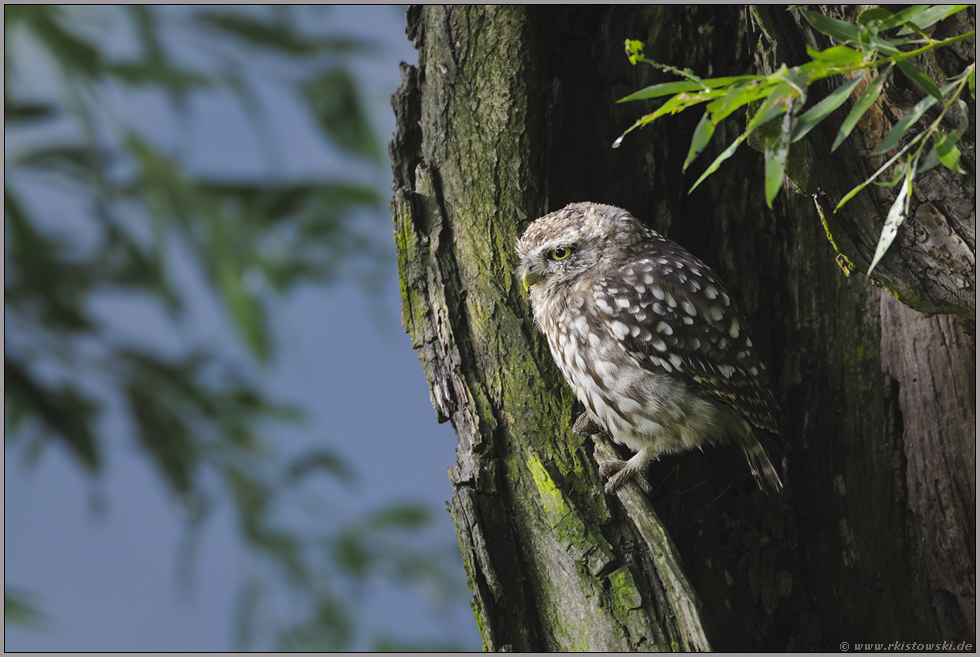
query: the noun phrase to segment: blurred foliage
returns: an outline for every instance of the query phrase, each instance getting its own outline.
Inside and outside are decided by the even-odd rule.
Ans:
[[[43,616],[38,610],[31,596],[23,592],[4,590],[4,616],[5,622],[15,626],[35,628],[43,626]]]
[[[784,65],[771,74],[702,79],[690,70],[659,63],[644,56],[642,41],[626,40],[626,52],[632,64],[642,62],[685,79],[651,86],[619,100],[625,102],[670,96],[657,110],[640,118],[612,144],[617,148],[629,132],[667,115],[707,102],[704,114],[694,132],[684,170],[704,151],[719,123],[742,107],[755,107],[744,131],[709,166],[691,188],[691,192],[735,153],[740,144],[760,132],[767,123],[780,121],[780,127],[763,140],[766,200],[769,208],[782,186],[790,144],[799,141],[855,94],[860,93],[838,131],[831,149],[836,150],[877,100],[893,68],[897,68],[926,94],[873,150],[872,155],[895,154],[869,178],[854,188],[839,201],[835,211],[890,169],[893,175],[889,182],[875,184],[893,187],[902,184],[886,219],[868,275],[889,248],[908,213],[911,188],[914,178],[940,165],[963,175],[956,143],[966,130],[971,114],[961,96],[967,88],[975,101],[975,60],[941,88],[913,60],[920,55],[975,36],[975,30],[936,41],[925,30],[972,5],[912,5],[894,14],[880,6],[862,10],[854,25],[807,9],[792,7],[819,32],[842,43],[821,51],[806,46],[812,62],[790,68]],[[850,78],[825,98],[803,112],[811,84],[835,76]],[[948,112],[958,115],[955,129],[941,128]],[[928,119],[924,128],[911,137],[913,127],[924,117]],[[939,111],[925,115],[938,102]]]
[[[411,505],[392,506],[351,524],[330,511],[325,499],[301,509],[295,502],[315,494],[314,479],[353,480],[349,467],[326,447],[286,458],[265,435],[274,422],[298,420],[299,411],[269,397],[259,384],[263,370],[276,357],[271,301],[297,286],[353,275],[370,284],[387,264],[378,245],[354,217],[383,211],[385,199],[377,181],[388,181],[380,144],[365,112],[349,61],[370,54],[370,44],[344,37],[307,35],[297,8],[190,9],[142,6],[99,7],[5,6],[5,447],[32,461],[52,442],[66,448],[80,466],[98,479],[105,461],[106,441],[102,434],[107,416],[120,416],[196,525],[219,504],[230,500],[255,566],[243,589],[239,611],[239,647],[257,649],[344,650],[359,638],[357,598],[374,577],[421,588],[437,600],[456,594],[461,581],[450,557],[425,546],[418,533],[433,520],[428,510]],[[269,82],[296,98],[321,130],[325,145],[349,162],[343,175],[305,179],[196,172],[187,161],[188,143],[163,144],[120,108],[120,102],[152,103],[152,113],[174,121],[174,132],[190,134],[190,102],[203,96],[228,99],[245,114],[276,171],[275,122],[260,99],[259,86]],[[193,323],[186,271],[202,279],[245,349],[188,344]],[[155,329],[172,340],[129,333],[98,310],[98,302],[115,299],[149,306]],[[40,616],[26,596],[5,591],[5,620],[26,623]],[[385,636],[378,645],[405,645]],[[299,520],[285,521],[287,506]]]

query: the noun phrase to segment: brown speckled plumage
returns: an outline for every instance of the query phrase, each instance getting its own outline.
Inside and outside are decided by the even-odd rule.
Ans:
[[[548,341],[554,360],[594,421],[615,440],[638,453],[627,462],[618,461],[602,464],[600,471],[609,478],[606,488],[611,493],[632,477],[645,486],[644,471],[650,461],[664,454],[731,440],[742,449],[759,484],[781,491],[781,482],[751,426],[778,432],[773,415],[775,404],[768,385],[768,374],[753,349],[748,326],[715,274],[688,251],[647,228],[626,211],[607,205],[575,203],[533,222],[516,245],[521,264],[519,272],[529,290],[535,320]]]

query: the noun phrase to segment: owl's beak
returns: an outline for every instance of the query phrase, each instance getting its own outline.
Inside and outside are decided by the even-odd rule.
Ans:
[[[539,274],[533,272],[528,268],[524,268],[522,274],[521,278],[525,291],[529,291],[530,286],[540,282],[545,278]]]

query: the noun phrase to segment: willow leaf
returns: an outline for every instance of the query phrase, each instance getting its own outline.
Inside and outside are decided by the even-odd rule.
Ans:
[[[899,228],[906,218],[908,210],[907,201],[911,185],[915,172],[915,164],[911,165],[897,197],[890,209],[880,236],[873,259],[867,272],[868,276],[887,251],[895,239]]]
[[[918,135],[902,148],[870,177],[847,193],[837,205],[833,211],[836,212],[847,202],[876,179],[915,144],[923,138],[927,133],[923,132]]]
[[[858,76],[844,84],[801,116],[798,121],[792,138],[792,142],[798,141],[829,115],[843,104],[852,91],[864,77]]]
[[[943,103],[943,96],[935,82],[921,69],[908,60],[900,59],[897,63],[900,70],[908,77],[915,82],[934,98]]]
[[[716,125],[711,119],[708,111],[705,111],[698,125],[695,130],[687,157],[682,167],[682,172],[685,172],[690,163],[700,155],[710,140],[715,130]]]
[[[881,92],[883,85],[893,67],[890,63],[865,90],[843,123],[833,144],[831,150],[835,151],[851,132],[861,118],[877,100]]]
[[[716,171],[724,161],[731,157],[737,149],[740,144],[745,140],[747,133],[743,133],[724,151],[718,156],[699,178],[689,190],[689,194],[695,190],[708,176]]]

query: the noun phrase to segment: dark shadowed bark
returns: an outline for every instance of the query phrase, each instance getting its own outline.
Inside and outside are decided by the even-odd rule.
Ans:
[[[916,211],[876,274],[910,309],[863,276],[888,207],[877,189],[836,217],[828,209],[876,166],[866,154],[872,129],[851,138],[866,140],[830,155],[833,127],[815,132],[790,153],[789,177],[800,194],[785,190],[770,211],[764,202],[761,155],[745,147],[689,197],[685,192],[718,148],[684,176],[680,171],[699,113],[668,117],[630,135],[615,151],[610,145],[648,106],[614,103],[637,88],[667,79],[647,67],[631,67],[622,51],[625,38],[642,39],[651,59],[690,68],[703,76],[733,75],[807,61],[798,53],[808,41],[824,47],[791,12],[725,7],[466,7],[412,7],[407,32],[420,52],[418,67],[403,65],[403,85],[393,100],[399,125],[391,149],[395,175],[394,215],[406,328],[413,336],[440,421],[451,420],[459,437],[450,504],[473,595],[474,610],[488,650],[836,649],[841,643],[975,641],[975,349],[972,333],[948,316],[923,317],[922,313],[949,312],[972,322],[975,305],[974,147],[963,148],[968,180],[940,174],[921,188]],[[757,490],[740,452],[726,447],[661,459],[648,474],[656,492],[648,499],[630,485],[613,498],[604,495],[593,456],[618,447],[577,437],[570,431],[579,407],[533,325],[527,299],[514,276],[514,243],[531,220],[577,200],[622,206],[705,261],[721,276],[754,327],[754,341],[773,375],[782,439],[770,435],[765,443],[787,486],[782,496],[767,496]],[[734,119],[719,127],[714,142],[724,149],[745,125]]]

